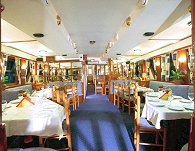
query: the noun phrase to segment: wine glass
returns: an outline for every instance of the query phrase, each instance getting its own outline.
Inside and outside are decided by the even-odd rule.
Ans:
[[[171,103],[173,99],[173,95],[172,94],[168,96],[169,105],[171,106]]]
[[[194,100],[194,93],[192,92],[188,92],[188,97],[191,102]]]

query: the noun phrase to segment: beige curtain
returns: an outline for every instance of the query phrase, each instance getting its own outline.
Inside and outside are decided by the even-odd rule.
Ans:
[[[18,84],[21,84],[20,69],[20,60],[17,56],[15,59],[16,71],[16,75],[18,78]]]
[[[5,74],[6,70],[7,64],[8,55],[2,54],[2,82],[4,79]]]

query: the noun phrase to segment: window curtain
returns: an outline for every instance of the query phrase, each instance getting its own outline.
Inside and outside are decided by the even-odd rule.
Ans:
[[[1,58],[2,60],[2,78],[1,76],[2,80],[3,82],[4,80],[5,73],[6,71],[7,63],[8,55],[2,54]]]
[[[173,75],[171,71],[174,70],[172,71],[176,71],[176,70],[173,60],[172,53],[170,53],[169,56],[170,66],[169,67],[169,71],[170,75],[169,73],[169,79],[173,79],[171,78]]]
[[[18,78],[18,84],[21,84],[20,69],[20,60],[17,56],[15,59],[16,71],[16,75]]]

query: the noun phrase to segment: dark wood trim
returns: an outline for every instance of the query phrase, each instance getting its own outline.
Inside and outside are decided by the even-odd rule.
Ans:
[[[7,140],[6,135],[5,124],[0,124],[0,151],[7,151]]]
[[[195,149],[195,141],[192,140],[195,140],[195,110],[192,115],[191,122],[190,135],[188,149],[190,151],[194,151]],[[195,36],[194,38],[195,34],[195,1],[193,0],[191,0],[191,11],[190,9],[191,13],[192,29],[192,51],[194,55],[195,53],[195,46],[194,48],[195,42]],[[193,70],[193,79],[194,93],[195,95],[195,73]],[[194,59],[193,61],[195,61]]]

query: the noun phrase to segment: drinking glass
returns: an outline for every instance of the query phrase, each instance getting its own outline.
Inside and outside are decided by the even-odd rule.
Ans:
[[[192,101],[194,100],[194,93],[190,92],[189,91],[188,96],[189,100]]]
[[[171,107],[171,103],[173,99],[173,95],[169,95],[168,98],[169,104]]]

